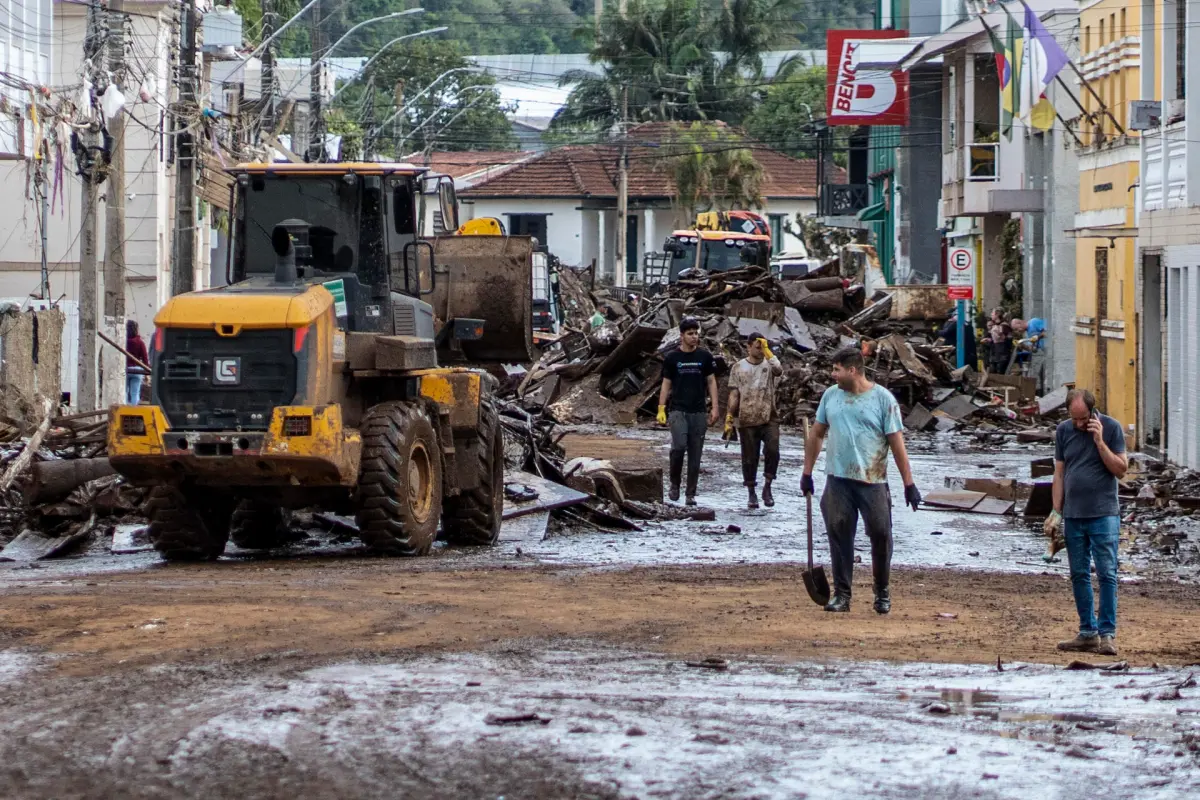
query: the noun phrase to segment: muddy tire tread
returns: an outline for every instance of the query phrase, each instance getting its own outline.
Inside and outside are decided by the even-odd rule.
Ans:
[[[244,549],[271,549],[286,546],[289,542],[289,535],[284,508],[244,500],[237,505],[232,514],[230,538],[237,547]]]
[[[171,486],[152,487],[146,506],[151,540],[157,552],[167,561],[187,562],[216,560],[225,550],[227,531],[210,532],[210,525],[189,501],[183,491]]]
[[[401,476],[406,469],[404,447],[409,429],[426,426],[429,432],[430,457],[439,458],[436,434],[428,417],[420,407],[406,402],[391,402],[372,407],[361,429],[363,443],[359,482],[356,491],[356,520],[361,541],[370,549],[380,554],[403,556],[420,556],[428,553],[436,536],[437,514],[420,531],[405,523],[405,508],[400,501]],[[440,472],[437,468],[437,485],[434,490],[440,495],[442,490]]]
[[[446,500],[443,506],[443,526],[445,539],[453,544],[476,546],[494,546],[498,540],[501,527],[495,504],[499,502],[501,513],[503,506],[503,436],[497,411],[491,398],[481,401],[479,435],[482,445],[476,449],[480,482],[478,486]],[[498,481],[493,469],[498,459],[500,463]]]

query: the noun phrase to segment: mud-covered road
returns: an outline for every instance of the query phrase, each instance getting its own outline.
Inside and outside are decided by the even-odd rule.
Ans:
[[[850,615],[828,615],[807,598],[801,580],[803,501],[785,490],[776,509],[744,512],[732,452],[712,447],[702,495],[717,511],[718,523],[662,523],[631,534],[567,528],[541,541],[511,539],[489,552],[441,549],[431,558],[410,561],[367,558],[346,538],[317,532],[308,544],[262,558],[236,552],[207,565],[164,566],[151,554],[109,556],[99,542],[83,557],[0,569],[0,797],[761,798],[989,798],[1194,797],[1200,791],[1200,589],[1129,562],[1122,573],[1119,642],[1123,671],[1069,671],[1054,643],[1073,634],[1076,623],[1064,564],[1043,564],[1041,539],[1017,521],[897,507],[893,614],[873,614],[867,564],[856,572],[855,605]],[[944,474],[1023,477],[1033,450],[1016,447],[984,453],[943,442],[915,447],[918,478],[927,489]],[[648,459],[661,454],[661,438],[649,432],[635,446]],[[797,442],[785,447],[784,474],[799,473]],[[686,665],[707,658],[727,659],[724,672]]]

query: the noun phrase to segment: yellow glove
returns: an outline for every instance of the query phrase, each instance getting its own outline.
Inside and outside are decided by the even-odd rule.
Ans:
[[[734,418],[732,413],[727,413],[725,420],[724,433],[727,438],[732,435],[734,427]]]
[[[764,354],[765,359],[769,360],[775,357],[770,349],[768,343],[764,338],[762,347]]]
[[[660,405],[657,413],[656,420],[659,424],[666,425],[668,421],[667,416],[666,406]]]

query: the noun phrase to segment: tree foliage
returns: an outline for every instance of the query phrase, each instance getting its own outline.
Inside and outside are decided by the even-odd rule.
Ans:
[[[588,58],[601,69],[599,75],[581,70],[562,75],[561,84],[574,86],[566,106],[556,114],[552,127],[560,130],[609,128],[622,118],[622,96],[628,94],[626,119],[633,121],[683,121],[716,120],[738,125],[748,117],[771,81],[764,71],[763,54],[770,49],[795,43],[787,27],[771,25],[770,20],[784,17],[798,8],[800,0],[726,0],[716,12],[703,0],[629,0],[624,16],[612,8],[606,12]],[[793,66],[787,64],[777,75],[784,78]]]
[[[668,148],[668,160],[676,188],[676,194],[672,201],[676,209],[686,215],[699,211],[761,208],[764,202],[762,194],[765,172],[749,148],[730,146],[728,130],[703,123],[675,127]]]

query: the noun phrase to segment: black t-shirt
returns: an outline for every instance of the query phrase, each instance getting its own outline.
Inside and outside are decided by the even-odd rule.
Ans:
[[[705,348],[698,348],[688,354],[677,348],[664,358],[663,377],[672,381],[671,395],[669,399],[670,410],[688,413],[702,413],[706,412],[707,378],[715,373],[715,364],[713,356]]]

